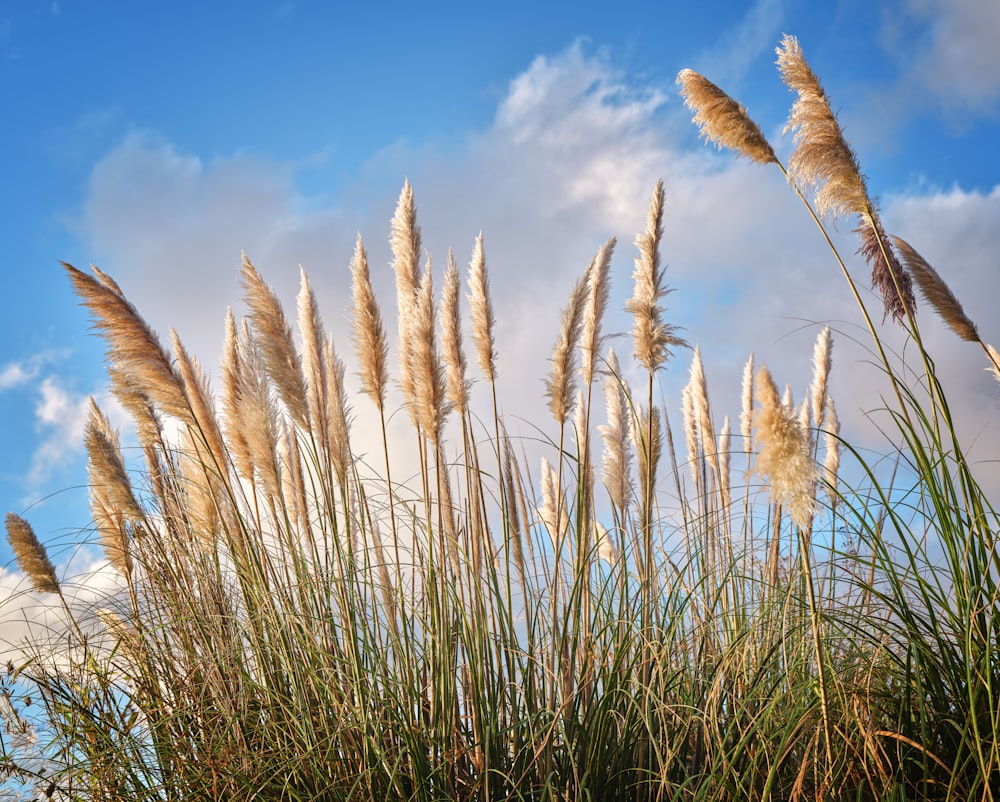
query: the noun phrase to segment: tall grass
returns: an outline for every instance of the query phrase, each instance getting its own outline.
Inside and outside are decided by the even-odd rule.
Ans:
[[[485,384],[470,377],[462,328],[461,276],[451,255],[438,296],[431,263],[423,264],[412,188],[404,186],[391,226],[398,340],[395,363],[360,237],[352,261],[355,364],[363,394],[348,399],[344,366],[303,272],[294,331],[278,298],[248,258],[241,266],[247,317],[228,316],[219,395],[175,334],[167,349],[109,275],[65,269],[105,340],[113,394],[134,419],[138,459],[127,459],[117,432],[94,403],[86,429],[93,524],[123,590],[99,610],[100,628],[76,621],[58,650],[38,643],[33,660],[7,667],[1,772],[55,799],[743,800],[788,799],[991,799],[1000,793],[997,517],[961,450],[945,396],[917,325],[912,283],[960,336],[980,344],[995,370],[1000,367],[942,278],[909,245],[888,238],[825,95],[793,38],[778,48],[782,76],[798,96],[790,119],[797,147],[786,169],[743,107],[697,73],[680,73],[682,91],[707,139],[786,173],[829,246],[867,322],[891,392],[898,480],[881,476],[840,434],[829,386],[831,332],[817,337],[813,379],[798,405],[751,356],[745,369],[738,430],[713,416],[705,367],[696,348],[680,403],[657,397],[658,376],[685,347],[662,302],[668,292],[660,249],[667,194],[658,182],[637,247],[631,300],[633,368],[607,347],[603,333],[614,239],[600,248],[571,291],[554,334],[548,389],[550,446],[536,474],[498,412],[504,388],[482,235],[476,240],[467,276],[472,342]],[[915,359],[903,364],[885,348],[848,267],[825,233],[825,214],[854,217],[887,314],[906,330]],[[23,518],[10,515],[8,538],[36,593],[51,596],[74,616],[43,545]],[[394,442],[387,423],[398,387],[415,436]],[[373,403],[380,426],[375,433],[352,429],[354,406]],[[26,686],[43,709],[30,744]],[[473,413],[473,394],[486,395],[487,418]]]

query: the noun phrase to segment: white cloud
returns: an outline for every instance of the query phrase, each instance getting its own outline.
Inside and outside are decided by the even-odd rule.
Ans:
[[[961,130],[976,118],[996,118],[1000,112],[1000,3],[977,0],[901,0],[884,11],[883,46],[897,65],[898,75],[894,82],[875,91],[866,106],[866,115],[878,119],[882,136],[921,114],[929,112],[941,115],[955,130]]]
[[[511,85],[498,110],[494,127],[477,143],[475,154],[481,172],[501,170],[503,165],[499,156],[514,159],[533,170],[538,190],[550,185],[546,198],[550,215],[566,208],[591,206],[610,228],[633,221],[635,194],[651,191],[651,179],[666,153],[651,124],[667,97],[658,87],[634,87],[611,65],[606,54],[586,55],[581,41],[554,57],[538,57]],[[492,160],[483,153],[483,144],[496,149]]]
[[[717,85],[727,87],[727,91],[734,92],[754,62],[763,54],[771,54],[780,37],[785,17],[785,0],[757,0],[749,6],[742,20],[732,28],[723,33],[718,42],[696,58],[695,69],[703,69]]]
[[[30,457],[29,469],[18,477],[17,482],[26,494],[23,503],[31,504],[58,472],[73,464],[83,450],[82,440],[88,396],[72,389],[72,381],[59,370],[72,353],[72,349],[47,349],[20,360],[12,361],[0,367],[0,391],[18,396],[16,402],[32,410],[34,436],[28,431],[12,431],[11,447]],[[126,423],[125,415],[118,404],[104,402],[117,426]],[[103,398],[107,394],[94,387],[96,397]]]
[[[21,362],[12,362],[3,366],[2,370],[0,370],[0,391],[20,386],[32,380],[37,374],[38,370],[36,366],[27,365]]]
[[[64,651],[70,625],[66,608],[72,612],[74,624],[86,632],[100,633],[104,630],[96,617],[96,611],[103,607],[111,607],[122,586],[122,577],[103,560],[89,561],[77,559],[57,565],[65,605],[55,594],[35,592],[27,578],[19,571],[0,568],[0,652],[5,660],[11,660],[17,665],[26,660],[39,655],[59,660],[67,656]]]
[[[1000,98],[1000,3],[977,0],[908,0],[907,11],[927,26],[918,41],[911,44],[918,54],[914,69],[914,76],[920,87],[930,92],[945,110],[990,114],[996,112],[996,103]]]
[[[183,335],[204,339],[219,335],[226,306],[238,292],[237,274],[241,250],[265,256],[296,213],[289,168],[261,162],[245,154],[206,163],[196,156],[180,153],[173,145],[148,132],[133,132],[94,167],[80,225],[95,250],[94,261],[124,279],[124,288],[143,310],[171,312],[169,323],[157,315],[152,322],[162,329],[173,324]]]
[[[46,350],[33,354],[25,359],[12,361],[0,367],[0,392],[21,387],[35,381],[46,365],[65,359],[69,352],[65,350]]]
[[[39,397],[35,406],[36,427],[42,441],[35,449],[27,479],[28,486],[40,487],[48,478],[53,470],[71,455],[79,453],[83,447],[83,434],[87,415],[88,395],[76,393],[64,386],[58,377],[48,376],[41,383],[38,389]]]

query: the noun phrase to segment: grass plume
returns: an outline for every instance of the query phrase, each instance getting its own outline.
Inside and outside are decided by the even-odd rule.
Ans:
[[[31,582],[36,591],[48,593],[60,593],[60,586],[55,568],[48,556],[47,550],[38,538],[30,524],[23,518],[13,513],[8,513],[6,517],[7,538],[19,566]]]
[[[900,253],[909,274],[915,281],[925,299],[954,333],[962,339],[971,342],[980,342],[977,326],[966,314],[960,302],[935,269],[907,242],[896,236],[894,242]]]
[[[777,158],[771,146],[757,124],[751,119],[745,107],[733,99],[705,77],[689,69],[683,69],[677,77],[685,103],[695,114],[693,120],[706,140],[715,144],[720,148],[728,148],[759,164],[777,163]]]

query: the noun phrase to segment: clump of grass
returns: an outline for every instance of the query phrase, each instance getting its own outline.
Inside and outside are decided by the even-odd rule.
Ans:
[[[631,299],[633,363],[622,365],[603,335],[616,241],[610,238],[583,271],[552,334],[555,343],[546,389],[553,422],[537,483],[498,411],[503,387],[483,237],[476,238],[466,279],[475,357],[488,390],[483,400],[465,357],[459,269],[450,253],[439,298],[430,260],[422,268],[414,191],[405,184],[391,224],[398,339],[394,362],[360,236],[352,259],[354,355],[362,393],[348,397],[345,364],[324,328],[318,301],[303,271],[294,332],[279,299],[247,257],[242,263],[246,316],[227,315],[219,395],[175,334],[167,350],[109,275],[66,269],[106,343],[111,390],[135,421],[136,458],[127,460],[110,420],[93,403],[87,428],[92,513],[100,544],[123,589],[101,608],[99,633],[71,626],[65,660],[36,659],[8,670],[4,700],[23,684],[41,701],[44,762],[26,763],[24,743],[8,736],[26,720],[14,704],[0,706],[6,721],[0,772],[56,798],[121,799],[695,800],[985,798],[1000,793],[997,518],[958,444],[945,398],[917,326],[910,278],[957,335],[980,344],[999,374],[1000,364],[939,274],[904,242],[887,238],[853,154],[797,41],[787,36],[778,52],[782,75],[798,96],[789,122],[797,143],[787,171],[745,109],[700,75],[684,70],[677,81],[706,139],[786,173],[828,243],[822,215],[854,215],[885,309],[907,330],[923,373],[889,359],[844,260],[832,251],[866,320],[893,392],[900,479],[885,481],[841,438],[829,385],[833,342],[828,328],[815,341],[813,378],[799,406],[751,356],[745,368],[738,433],[713,414],[706,367],[695,347],[680,405],[656,396],[657,376],[686,344],[662,304],[668,290],[660,252],[667,193],[658,181],[637,246]],[[7,533],[35,594],[64,596],[53,566],[27,521],[9,514]],[[415,437],[391,443],[387,422],[398,402],[406,406]],[[371,403],[378,414],[377,434],[353,431],[353,406]],[[411,457],[419,472],[402,482],[392,466]],[[681,411],[684,444],[677,449],[670,417]],[[592,401],[596,382],[605,402],[603,423]],[[374,435],[383,462],[367,461]],[[604,447],[598,473],[591,451]]]
[[[856,732],[863,746],[847,751],[855,769],[870,773],[869,793],[876,798],[992,798],[1000,792],[1000,719],[995,714],[1000,671],[985,655],[993,652],[1000,625],[1000,602],[995,534],[1000,519],[974,475],[955,432],[953,419],[917,321],[912,283],[955,334],[982,347],[992,370],[997,371],[996,349],[980,340],[978,329],[942,278],[904,239],[887,237],[857,161],[830,107],[830,103],[794,37],[786,36],[777,51],[782,78],[797,95],[786,130],[794,130],[796,147],[787,169],[774,160],[793,184],[837,259],[867,324],[898,405],[889,410],[897,428],[896,458],[913,480],[904,488],[880,480],[855,450],[847,448],[870,480],[870,500],[838,490],[826,463],[826,482],[851,534],[866,548],[849,552],[864,612],[874,618],[859,630],[861,645],[851,683],[844,683],[840,693],[856,707],[843,731]],[[922,371],[890,359],[847,268],[824,230],[821,214],[859,218],[860,251],[872,267],[872,283],[882,296],[884,309],[905,328]],[[723,107],[732,110],[712,94],[709,108],[690,87],[691,78],[681,83],[706,137],[749,156],[743,141],[724,137],[706,122]],[[832,612],[840,617],[845,606],[839,598]],[[806,197],[814,189],[813,205]],[[835,412],[829,418],[835,431]]]

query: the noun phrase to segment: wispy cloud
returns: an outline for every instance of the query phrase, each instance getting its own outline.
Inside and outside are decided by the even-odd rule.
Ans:
[[[552,187],[544,194],[549,217],[567,210],[589,208],[610,227],[631,224],[635,219],[634,200],[651,191],[650,175],[662,167],[665,148],[652,125],[668,97],[663,87],[635,85],[612,64],[606,51],[588,55],[579,41],[555,57],[539,57],[511,83],[507,94],[499,106],[494,127],[474,142],[473,157],[478,163],[478,172],[494,177],[503,169],[502,160],[530,169],[535,178],[535,190]],[[486,148],[495,148],[493,159],[486,155]],[[476,164],[465,165],[476,170]]]
[[[36,429],[40,437],[40,443],[35,449],[26,482],[29,486],[36,487],[43,485],[56,467],[65,461],[69,455],[82,453],[83,447],[83,437],[87,413],[88,395],[74,392],[65,386],[57,376],[48,376],[41,383],[38,389],[39,396],[35,408]]]
[[[36,353],[24,359],[12,361],[0,366],[0,392],[24,386],[36,380],[45,366],[65,359],[69,351],[63,350],[47,350]]]
[[[20,386],[30,381],[37,375],[38,367],[29,363],[17,362],[9,362],[0,369],[0,391]]]
[[[1000,3],[977,0],[907,0],[906,10],[917,27],[917,41],[909,44],[916,57],[912,75],[917,87],[928,92],[944,111],[991,116],[996,114],[1000,91]]]
[[[952,129],[962,132],[974,119],[997,119],[1000,111],[1000,3],[977,0],[901,0],[883,15],[882,44],[897,68],[896,78],[883,85],[871,88],[865,111],[875,122],[880,138],[890,135],[921,114],[939,115]]]
[[[36,353],[24,359],[12,361],[0,366],[0,392],[16,394],[26,402],[30,399],[34,422],[34,437],[25,431],[17,446],[31,453],[29,470],[18,481],[31,498],[45,486],[57,469],[82,452],[82,437],[86,411],[87,394],[74,392],[69,381],[57,372],[71,352],[67,350],[50,349]]]
[[[696,63],[689,66],[711,75],[712,81],[732,92],[741,85],[752,64],[764,54],[770,55],[780,37],[785,18],[785,0],[755,0],[748,8],[741,20],[734,26],[724,32],[718,41],[697,57]]]

